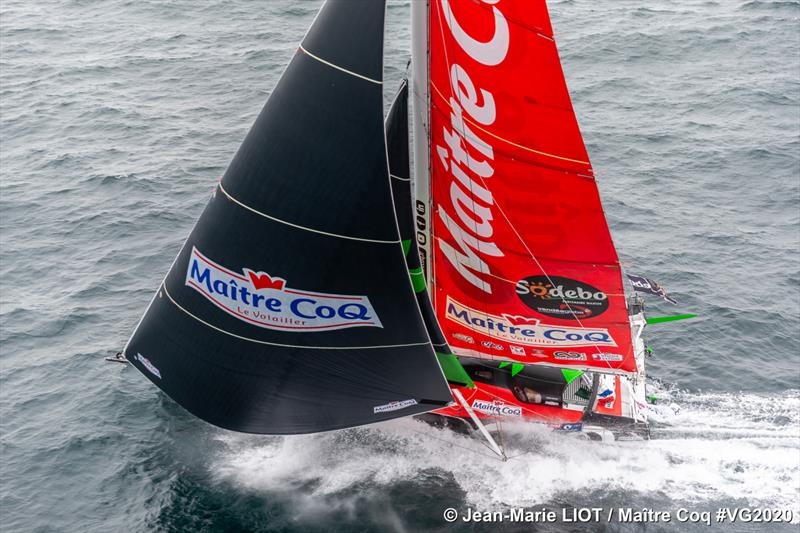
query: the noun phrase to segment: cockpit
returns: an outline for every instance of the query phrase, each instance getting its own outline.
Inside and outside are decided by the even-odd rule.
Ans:
[[[461,357],[460,360],[467,374],[476,382],[491,385],[509,390],[519,402],[534,405],[543,405],[564,408],[582,408],[587,405],[591,389],[591,377],[579,371],[563,370],[559,368],[544,366],[526,365],[482,359]]]

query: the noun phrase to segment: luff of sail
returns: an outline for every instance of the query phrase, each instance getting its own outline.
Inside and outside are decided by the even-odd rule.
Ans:
[[[429,263],[432,300],[447,341],[457,354],[501,358],[531,364],[537,363],[595,369],[615,373],[632,373],[637,370],[631,340],[631,330],[618,258],[605,219],[595,181],[565,83],[545,1],[462,2],[431,0],[429,7],[429,56],[430,198],[419,198],[430,207],[424,225],[431,228]]]
[[[403,244],[409,274],[424,323],[437,354],[438,360],[448,382],[465,386],[474,386],[470,378],[448,346],[438,322],[427,292],[427,287],[420,261],[413,220],[412,195],[410,172],[408,120],[408,84],[404,79],[393,101],[386,119],[386,139],[393,198],[400,237]]]
[[[354,426],[428,411],[452,400],[419,313],[406,269],[392,205],[382,119],[382,56],[384,1],[354,3],[343,0],[327,1],[248,134],[125,349],[127,359],[173,399],[196,416],[221,427],[244,432],[278,434],[314,432]]]

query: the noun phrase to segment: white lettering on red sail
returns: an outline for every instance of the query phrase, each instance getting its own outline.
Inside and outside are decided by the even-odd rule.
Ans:
[[[545,1],[484,0],[475,2],[432,0],[429,7],[430,189],[432,212],[431,280],[433,301],[439,321],[454,350],[530,362],[583,365],[624,372],[636,372],[620,267],[561,68]],[[524,336],[509,317],[530,321]],[[565,346],[572,353],[577,346],[580,357],[564,358]],[[609,349],[620,358],[608,357]]]

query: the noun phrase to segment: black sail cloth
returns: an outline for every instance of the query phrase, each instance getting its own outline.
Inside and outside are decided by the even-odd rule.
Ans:
[[[412,204],[413,197],[410,176],[409,141],[408,130],[408,85],[404,80],[394,99],[386,119],[386,138],[393,195],[400,237],[404,244],[407,264],[417,298],[418,305],[431,340],[437,352],[450,354],[451,352],[439,325],[430,301],[420,262],[415,232],[414,211]]]
[[[436,351],[439,363],[449,383],[470,387],[474,385],[457,358],[452,352],[445,339],[432,307],[421,266],[416,239],[410,173],[408,123],[408,85],[404,80],[393,102],[386,120],[386,138],[393,197],[400,236],[403,243],[409,275],[416,295],[417,304],[430,339]]]
[[[308,433],[353,426],[425,412],[452,400],[420,316],[405,265],[390,193],[382,119],[382,54],[384,3],[328,0],[243,143],[125,349],[125,356],[147,377],[192,414],[220,427],[245,432],[272,434]]]

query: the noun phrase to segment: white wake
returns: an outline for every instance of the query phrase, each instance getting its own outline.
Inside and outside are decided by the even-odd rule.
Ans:
[[[752,394],[684,393],[662,389],[657,392],[662,399],[679,403],[683,408],[671,426],[654,428],[652,441],[601,444],[554,433],[544,427],[528,424],[504,425],[508,454],[512,459],[504,463],[495,458],[478,440],[405,419],[365,428],[314,435],[287,437],[248,437],[226,433],[219,435],[227,450],[213,460],[212,469],[218,479],[232,482],[254,491],[303,493],[304,513],[328,497],[365,487],[417,480],[424,476],[450,475],[466,494],[467,503],[479,509],[490,509],[498,505],[533,506],[576,491],[581,494],[612,490],[634,493],[661,493],[672,501],[698,505],[704,501],[743,500],[752,506],[793,509],[798,520],[800,513],[800,390],[773,396]]]

